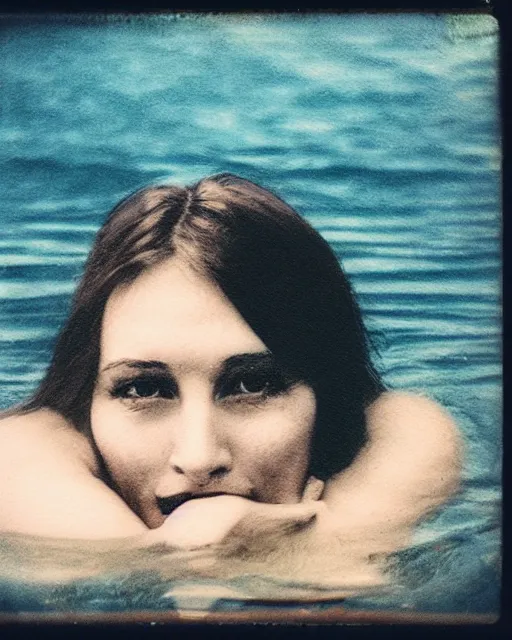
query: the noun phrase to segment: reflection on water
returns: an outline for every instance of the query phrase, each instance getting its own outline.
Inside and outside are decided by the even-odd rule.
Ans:
[[[124,610],[134,607],[146,609],[171,609],[184,606],[187,599],[193,600],[198,608],[210,607],[217,600],[246,601],[312,601],[337,600],[351,595],[374,591],[387,582],[376,563],[348,550],[346,557],[334,571],[332,566],[316,567],[317,581],[311,580],[311,570],[302,566],[292,566],[284,560],[276,562],[259,555],[241,560],[209,549],[185,552],[166,548],[162,545],[141,549],[129,549],[124,542],[119,549],[118,543],[81,542],[65,540],[52,540],[16,535],[2,537],[0,545],[2,608],[8,611],[18,611],[21,605],[29,610],[73,610],[77,609]],[[305,573],[310,579],[304,582]]]
[[[121,197],[150,182],[191,182],[217,171],[233,171],[275,189],[313,224],[331,244],[350,275],[379,351],[378,365],[390,387],[415,389],[436,398],[452,412],[464,437],[466,452],[462,491],[449,505],[420,526],[407,547],[389,554],[394,545],[367,537],[357,548],[345,540],[347,554],[338,567],[315,565],[315,581],[310,568],[226,556],[216,561],[211,551],[183,553],[156,547],[145,551],[71,541],[46,541],[7,534],[0,538],[0,608],[5,611],[172,609],[177,608],[237,610],[243,601],[300,600],[342,602],[345,608],[489,613],[498,609],[501,446],[499,280],[500,276],[499,155],[497,109],[496,24],[485,16],[350,16],[157,18],[75,24],[6,20],[0,41],[2,101],[0,160],[3,164],[0,200],[4,235],[0,241],[0,345],[2,349],[0,405],[6,407],[26,397],[34,389],[48,363],[54,336],[68,311],[70,298],[94,235],[106,213]]]
[[[231,611],[237,608],[278,605],[338,607],[341,603],[344,609],[412,610],[487,613],[493,610],[498,594],[499,563],[495,548],[495,532],[500,523],[496,512],[495,519],[488,519],[477,529],[467,524],[453,527],[448,534],[427,530],[412,543],[406,531],[382,531],[381,525],[340,541],[331,551],[328,546],[309,549],[299,558],[286,552],[272,553],[264,544],[241,557],[228,548],[214,547],[191,551],[176,550],[161,544],[141,549],[126,541],[85,541],[40,538],[15,534],[0,537],[0,579],[1,607],[4,612],[27,611],[125,611],[135,609],[153,611],[193,610],[204,611]],[[452,590],[451,581],[463,579],[465,586],[464,593],[455,591],[446,608],[447,590]],[[478,553],[478,562],[467,563],[467,553]]]

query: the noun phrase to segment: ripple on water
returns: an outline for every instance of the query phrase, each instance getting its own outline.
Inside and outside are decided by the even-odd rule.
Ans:
[[[6,115],[0,128],[2,164],[0,266],[1,407],[23,399],[34,389],[50,359],[52,341],[68,310],[70,299],[92,239],[107,211],[122,197],[149,182],[192,183],[207,174],[232,170],[270,187],[299,209],[329,242],[349,273],[371,329],[383,346],[379,362],[387,384],[430,394],[448,407],[460,427],[466,449],[463,492],[450,505],[420,528],[414,547],[400,557],[394,593],[353,596],[343,601],[344,608],[406,608],[427,611],[493,611],[497,609],[501,448],[499,141],[497,110],[496,25],[483,16],[246,16],[186,16],[170,20],[159,16],[124,21],[87,19],[85,24],[11,21],[6,23],[1,74]],[[10,577],[0,581],[0,608],[7,611],[171,609],[177,607],[226,610],[260,605],[262,592],[276,594],[283,584],[258,582],[257,577],[215,584],[188,580],[182,559],[174,557],[165,580],[161,575],[162,557],[125,558],[113,570],[105,555],[102,579],[89,576],[77,581],[20,581],[34,567],[47,577],[95,564],[84,550],[44,551],[40,543],[25,542],[25,555],[9,547]]]

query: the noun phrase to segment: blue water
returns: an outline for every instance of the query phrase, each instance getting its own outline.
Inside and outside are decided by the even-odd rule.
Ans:
[[[499,520],[501,457],[500,262],[500,148],[497,97],[497,27],[488,16],[391,15],[387,16],[186,16],[123,19],[4,19],[0,33],[0,176],[1,235],[0,240],[0,405],[6,407],[28,396],[42,376],[93,237],[108,210],[124,195],[151,182],[189,183],[214,172],[231,171],[268,186],[297,208],[330,242],[351,277],[381,356],[376,361],[389,386],[421,391],[441,401],[457,419],[466,444],[463,492],[447,507],[417,530],[415,546],[395,559],[397,587],[393,593],[349,599],[343,606],[357,608],[404,608],[423,611],[496,612],[499,593]],[[132,577],[128,591],[116,591],[115,581],[51,588],[4,581],[0,590],[3,610],[171,608],[175,605],[158,597],[158,581]],[[207,606],[196,598],[191,606]]]

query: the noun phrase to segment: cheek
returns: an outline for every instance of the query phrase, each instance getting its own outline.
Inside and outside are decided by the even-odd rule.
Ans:
[[[309,458],[310,442],[310,437],[309,430],[301,433],[296,432],[292,433],[288,430],[280,428],[280,425],[275,424],[271,438],[267,438],[263,443],[256,442],[256,446],[254,450],[254,461],[260,469],[265,470],[273,475],[282,475],[299,465],[307,464]]]
[[[124,494],[131,490],[136,485],[146,484],[148,478],[154,469],[158,467],[162,453],[162,448],[154,437],[148,437],[147,430],[132,423],[132,419],[128,419],[124,412],[118,410],[109,403],[93,402],[91,409],[91,428],[92,434],[99,451],[102,456],[113,479]]]
[[[271,501],[287,501],[299,499],[308,468],[310,450],[315,418],[314,403],[308,402],[304,410],[300,410],[300,405],[292,410],[271,412],[262,418],[249,430],[250,436],[244,446],[245,469],[253,481],[259,495],[260,499]]]

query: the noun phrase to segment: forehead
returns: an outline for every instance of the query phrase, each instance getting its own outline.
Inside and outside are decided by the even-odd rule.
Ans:
[[[101,363],[122,358],[159,359],[173,364],[200,360],[213,365],[219,361],[237,353],[259,352],[265,349],[265,345],[252,330],[232,304],[215,284],[197,274],[180,259],[174,258],[145,272],[132,283],[115,291],[108,300],[103,319],[101,341]]]

